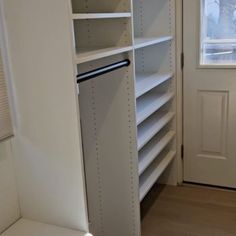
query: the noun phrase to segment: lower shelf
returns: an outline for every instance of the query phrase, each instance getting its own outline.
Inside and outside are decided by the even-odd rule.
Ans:
[[[174,131],[170,131],[168,132],[164,130],[164,131],[154,137],[139,153],[139,175],[143,174],[143,173],[156,158],[165,148],[173,139],[175,137],[175,133]]]
[[[139,190],[140,192],[139,196],[140,198],[140,202],[142,201],[152,187],[163,173],[170,164],[174,158],[176,154],[176,152],[175,151],[171,151],[169,152],[165,152],[157,158],[155,162],[146,170],[140,178]]]

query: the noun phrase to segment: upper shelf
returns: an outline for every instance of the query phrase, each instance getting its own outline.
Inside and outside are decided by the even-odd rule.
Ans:
[[[135,38],[134,41],[134,49],[139,49],[145,47],[150,46],[161,43],[169,41],[173,39],[173,37],[171,36],[166,36],[164,37],[154,37],[156,38],[143,37]]]
[[[101,19],[118,18],[129,18],[131,17],[131,13],[126,12],[124,13],[85,13],[73,14],[73,19],[76,20],[95,19]]]
[[[79,64],[91,61],[102,58],[114,55],[132,50],[132,46],[122,47],[118,47],[118,46],[116,47],[98,48],[89,48],[79,49],[76,56],[75,61],[76,64]]]

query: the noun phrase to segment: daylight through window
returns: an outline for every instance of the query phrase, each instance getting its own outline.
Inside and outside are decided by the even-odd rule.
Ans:
[[[202,5],[201,9],[202,13],[201,30],[201,64],[206,65],[236,65],[236,0],[202,0]]]

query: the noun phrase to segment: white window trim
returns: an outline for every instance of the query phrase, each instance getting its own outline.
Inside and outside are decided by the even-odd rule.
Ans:
[[[0,54],[2,62],[4,72],[4,76],[8,98],[9,114],[9,118],[11,122],[11,129],[9,129],[9,133],[4,136],[0,134],[0,142],[2,142],[14,136],[14,125],[13,125],[15,120],[13,114],[13,106],[12,87],[10,81],[11,76],[11,72],[10,67],[11,67],[10,62],[8,55],[8,47],[7,34],[5,23],[5,21],[3,9],[3,2],[4,1],[0,0],[0,49],[1,53]]]
[[[224,64],[225,63],[219,64],[203,64],[202,61],[202,43],[207,43],[205,42],[214,43],[236,43],[236,39],[224,39],[216,40],[202,39],[202,13],[204,5],[202,4],[204,0],[199,0],[199,8],[198,21],[197,21],[199,25],[198,24],[199,36],[199,41],[197,46],[198,48],[198,63],[197,68],[200,69],[235,69],[236,67],[236,62],[233,64],[228,64],[230,63]]]

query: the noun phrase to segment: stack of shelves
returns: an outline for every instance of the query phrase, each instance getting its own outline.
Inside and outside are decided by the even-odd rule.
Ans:
[[[78,64],[84,63],[125,52],[132,50],[131,15],[131,5],[128,1],[118,0],[108,1],[103,0],[98,3],[95,1],[72,0],[73,13],[72,18],[74,22],[74,32],[76,55],[75,63]]]
[[[88,193],[88,201],[91,208],[90,215],[93,221],[102,220],[101,212],[109,205],[107,211],[111,212],[112,203],[109,196],[103,210],[101,204],[105,197],[112,193],[116,193],[116,199],[123,190],[128,200],[120,199],[120,203],[127,204],[126,221],[136,222],[139,215],[139,205],[149,191],[171,164],[176,154],[175,99],[176,84],[175,79],[175,45],[174,0],[115,0],[102,0],[98,2],[94,0],[72,0],[73,11],[72,15],[75,51],[75,62],[78,72],[82,73],[125,59],[129,59],[131,63],[128,68],[115,71],[109,74],[102,75],[100,79],[80,86],[81,90],[80,96],[85,165]],[[132,228],[132,235],[138,235],[138,226]],[[124,184],[123,188],[118,191],[118,187],[123,178]],[[95,174],[104,175],[101,181]],[[131,235],[130,233],[124,232],[119,235]],[[97,224],[95,232],[101,228]],[[119,230],[113,230],[112,234],[116,231],[118,236]],[[133,212],[128,218],[129,210]],[[103,199],[100,195],[103,189]],[[97,187],[95,183],[102,185]],[[113,225],[105,225],[109,228]],[[100,211],[96,207],[101,207]],[[112,186],[115,188],[111,191]],[[132,209],[128,207],[132,205]]]
[[[168,167],[175,157],[175,111],[174,104],[175,100],[174,59],[174,35],[172,18],[171,14],[173,1],[159,0],[136,0],[134,3],[134,42],[135,56],[136,78],[136,108],[137,132],[139,164],[139,197],[141,202],[152,187]]]

